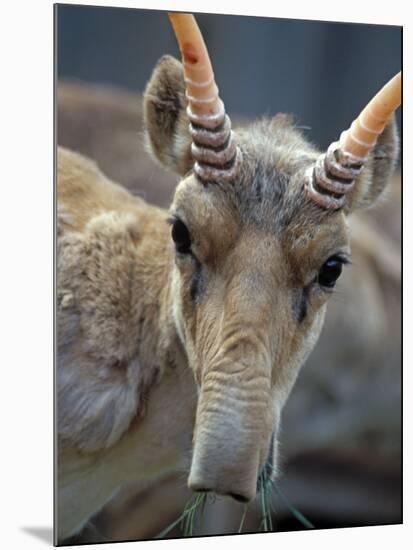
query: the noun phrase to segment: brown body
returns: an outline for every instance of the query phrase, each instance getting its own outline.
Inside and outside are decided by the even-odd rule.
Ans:
[[[329,293],[316,282],[320,268],[332,255],[349,255],[346,212],[325,213],[307,200],[301,189],[302,175],[319,154],[292,127],[289,120],[280,116],[238,131],[237,138],[243,153],[242,173],[234,185],[203,184],[192,174],[182,72],[179,62],[164,57],[147,88],[145,110],[148,138],[155,157],[184,177],[178,187],[169,215],[178,216],[191,231],[191,254],[178,253],[170,237],[167,212],[151,206],[105,178],[90,161],[63,149],[59,150],[58,199],[58,356],[59,512],[61,539],[75,532],[125,483],[134,479],[144,485],[168,471],[191,466],[189,485],[193,490],[209,490],[247,500],[254,497],[258,473],[268,459],[277,464],[276,438],[281,411],[301,366],[319,337]],[[393,168],[398,148],[393,122],[382,135],[352,195],[349,210],[368,203],[381,193]]]
[[[185,365],[184,353],[172,324],[169,277],[173,261],[173,247],[170,241],[165,212],[150,206],[105,178],[93,163],[77,154],[60,148],[58,152],[59,186],[58,209],[59,254],[58,263],[58,341],[59,353],[58,376],[59,459],[59,534],[64,538],[83,526],[84,522],[106,502],[121,485],[130,480],[140,480],[143,485],[173,468],[188,466],[181,462],[190,451],[195,402],[195,390],[193,379]],[[152,389],[149,403],[148,392],[158,379],[163,383]],[[145,415],[148,406],[151,414]]]

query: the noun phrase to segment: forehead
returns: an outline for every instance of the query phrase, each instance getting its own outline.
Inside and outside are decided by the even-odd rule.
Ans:
[[[203,184],[191,174],[179,185],[175,196],[174,207],[181,216],[192,226],[204,225],[208,231],[216,227],[218,232],[233,232],[245,227],[267,234],[280,236],[288,234],[290,238],[305,240],[305,235],[321,233],[321,226],[328,225],[338,239],[344,219],[342,215],[323,210],[307,198],[303,188],[303,176],[306,169],[312,164],[319,154],[291,124],[291,120],[284,116],[278,116],[270,120],[263,120],[237,132],[237,140],[243,155],[241,174],[234,183],[221,183]]]

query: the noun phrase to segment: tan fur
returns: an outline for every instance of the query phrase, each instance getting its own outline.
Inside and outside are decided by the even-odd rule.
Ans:
[[[90,160],[61,148],[58,153],[58,341],[57,400],[59,444],[59,531],[61,539],[77,531],[125,482],[136,481],[144,485],[174,469],[191,467],[188,484],[195,490],[209,490],[247,500],[254,497],[257,477],[268,458],[277,466],[277,434],[282,409],[301,367],[320,335],[329,293],[317,284],[317,274],[326,260],[335,254],[349,254],[346,213],[325,213],[304,199],[301,175],[318,154],[292,126],[289,119],[279,116],[237,132],[243,155],[243,172],[235,185],[202,185],[190,171],[179,184],[169,213],[185,222],[191,234],[192,255],[175,253],[167,222],[168,212],[149,205],[106,178]],[[180,63],[164,58],[149,82],[145,99],[145,119],[149,146],[159,161],[183,175],[192,167],[187,146],[187,124]],[[380,194],[371,189],[375,165],[358,184],[362,190],[354,204],[361,205]],[[396,148],[391,146],[387,165],[393,165]]]
[[[167,468],[175,467],[182,459],[178,453],[189,450],[193,417],[193,383],[186,372],[182,351],[170,318],[168,280],[173,252],[163,211],[147,205],[104,177],[92,162],[60,147],[58,154],[58,331],[58,360],[57,383],[59,450],[59,534],[64,538],[80,528],[88,518],[102,506],[119,486],[130,478],[146,483],[154,475],[158,476]],[[141,425],[148,390],[161,376],[163,381],[163,388],[153,390],[150,420]],[[185,408],[176,403],[176,390],[183,397]],[[127,447],[122,467],[117,457]],[[178,423],[175,428],[169,425],[172,413]],[[144,440],[145,452],[141,451],[140,439]]]

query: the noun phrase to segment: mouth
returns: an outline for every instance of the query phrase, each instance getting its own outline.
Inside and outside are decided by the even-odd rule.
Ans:
[[[273,432],[270,443],[267,459],[261,469],[257,479],[255,500],[260,508],[261,520],[257,530],[265,532],[270,532],[274,531],[273,519],[275,512],[273,505],[273,500],[275,496],[283,501],[292,514],[296,519],[300,523],[307,529],[314,529],[314,525],[296,508],[291,504],[286,496],[281,490],[276,480],[277,474],[277,468],[274,464],[274,442],[275,432]],[[219,494],[211,490],[206,490],[198,489],[187,503],[180,517],[157,536],[157,538],[164,538],[175,526],[180,525],[183,532],[184,536],[194,536],[196,533],[196,528],[197,524],[202,522],[202,518],[207,501],[211,506]],[[237,532],[242,534],[247,513],[250,508],[247,503],[252,502],[236,494],[229,493],[228,496],[237,501],[244,503],[244,511],[240,519],[239,527]]]
[[[256,481],[255,490],[256,496],[260,493],[268,491],[276,476],[276,468],[274,465],[274,442],[275,432],[273,432],[270,441],[267,457],[264,463],[258,473]],[[236,501],[244,504],[252,501],[254,499],[244,494],[234,491],[227,491],[225,492],[217,491],[205,485],[199,485],[191,487],[194,493],[200,495],[209,495],[213,496],[216,495],[229,497]]]

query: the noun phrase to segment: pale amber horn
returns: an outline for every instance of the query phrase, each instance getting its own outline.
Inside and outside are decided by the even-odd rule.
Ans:
[[[353,190],[355,180],[360,174],[371,150],[374,146],[394,112],[401,105],[401,73],[398,73],[376,94],[353,122],[348,130],[342,132],[339,141],[331,143],[326,152],[319,157],[314,165],[308,169],[304,178],[304,187],[309,197],[321,208],[337,210],[344,207],[346,203],[346,196]]]
[[[358,117],[354,120],[349,129],[343,132],[340,137],[340,147],[342,152],[352,156],[362,162],[366,160],[369,152],[376,142],[393,113],[401,105],[401,73],[399,72],[378,92],[362,111]]]
[[[194,165],[194,171],[203,182],[215,181],[231,181],[238,175],[242,155],[240,149],[236,146],[229,118],[226,114],[224,105],[219,95],[207,49],[199,28],[193,15],[178,13],[168,13],[170,20],[177,39],[182,58],[188,103],[187,113],[191,124],[190,129],[193,141],[191,149],[193,157],[196,161]]]
[[[212,67],[206,47],[199,28],[193,15],[189,14],[169,13],[169,17],[176,36],[182,57],[187,96],[192,113],[201,119],[204,124],[210,121],[221,122],[224,114],[223,104],[218,94],[218,88],[215,82]]]

